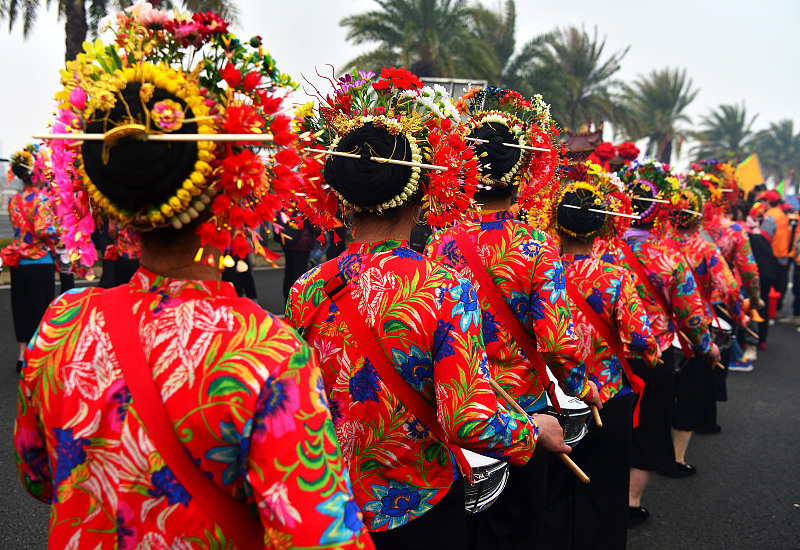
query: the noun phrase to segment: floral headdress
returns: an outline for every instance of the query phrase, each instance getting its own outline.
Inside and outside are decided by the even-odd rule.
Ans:
[[[703,170],[707,165],[697,163],[693,163],[689,172],[681,175],[681,179],[684,185],[698,192],[702,200],[702,206],[703,220],[705,224],[716,223],[724,206],[724,201],[727,197],[723,191],[725,182],[712,173]]]
[[[519,202],[523,210],[535,209],[544,190],[549,187],[555,176],[564,153],[563,146],[555,145],[555,138],[560,134],[550,116],[550,105],[545,102],[538,93],[528,100],[514,90],[491,87],[484,88],[476,87],[467,91],[456,103],[459,112],[469,117],[467,122],[472,132],[486,124],[499,124],[507,128],[514,141],[511,145],[521,147],[519,161],[507,172],[498,179],[493,179],[481,174],[481,186],[486,188],[519,185]]]
[[[586,162],[573,166],[561,180],[560,185],[553,186],[552,196],[548,202],[552,205],[547,212],[549,218],[548,229],[551,234],[562,232],[573,237],[601,237],[610,241],[624,234],[630,226],[633,214],[630,199],[625,192],[625,187],[618,177],[603,170],[601,166],[587,160]],[[560,225],[558,221],[557,212],[566,194],[576,193],[584,197],[580,206],[606,212],[605,223],[599,228],[589,233],[579,235],[573,231]]]
[[[34,144],[29,144],[21,150],[14,152],[11,157],[11,166],[16,165],[27,169],[28,173],[32,174],[34,170],[35,158],[38,151],[38,146]]]
[[[678,179],[672,175],[670,167],[666,164],[651,158],[640,161],[634,161],[628,166],[624,166],[618,173],[632,201],[634,213],[639,215],[641,219],[638,223],[644,224],[653,223],[655,231],[661,235],[669,229],[669,216],[672,206],[674,197],[676,201],[681,186]]]
[[[673,207],[670,213],[670,220],[672,224],[680,228],[688,228],[694,226],[703,219],[703,211],[705,204],[703,196],[696,183],[686,185],[676,194],[673,196],[672,203]]]
[[[300,163],[298,137],[291,129],[291,117],[281,113],[285,92],[297,85],[276,69],[274,59],[262,49],[259,36],[244,44],[228,31],[228,23],[215,13],[177,15],[154,9],[149,3],[140,1],[114,17],[114,42],[106,45],[101,40],[84,44],[84,51],[61,72],[64,89],[56,95],[59,105],[52,131],[55,137],[78,133],[77,139],[90,139],[84,132],[90,123],[103,123],[104,160],[120,138],[172,141],[197,141],[197,157],[192,171],[165,201],[133,211],[110,199],[91,182],[84,169],[79,141],[52,139],[52,150],[56,211],[65,228],[64,243],[85,270],[98,258],[90,237],[95,225],[91,206],[100,208],[121,226],[130,225],[141,231],[163,226],[183,227],[209,208],[212,216],[197,229],[203,246],[195,259],[210,262],[209,246],[222,250],[221,265],[233,265],[231,254],[242,256],[251,251],[266,255],[253,230],[260,224],[272,219],[284,196],[290,196],[300,177],[293,169]],[[128,85],[139,85],[139,97],[144,113],[115,126],[107,119],[107,112],[119,103],[129,106],[121,93]],[[267,141],[280,150],[271,149],[268,166],[257,153]],[[189,122],[197,125],[197,135],[178,135]],[[156,90],[164,91],[180,100],[152,98]]]
[[[356,69],[335,81],[329,78],[334,87],[333,95],[319,96],[320,106],[316,113],[311,103],[303,106],[295,113],[300,120],[295,127],[298,132],[313,132],[318,144],[326,153],[307,156],[301,170],[304,175],[303,188],[296,198],[299,210],[316,225],[325,228],[333,227],[339,207],[356,211],[369,211],[378,213],[403,204],[421,188],[423,192],[423,209],[428,223],[433,226],[445,226],[460,218],[474,203],[473,197],[478,185],[477,159],[465,138],[467,130],[460,122],[454,104],[442,86],[425,87],[417,77],[403,68],[382,68],[379,79],[374,73]],[[328,154],[332,154],[343,137],[368,123],[385,129],[392,135],[403,135],[411,148],[411,177],[404,188],[395,196],[380,204],[368,206],[353,205],[323,180],[321,173]]]

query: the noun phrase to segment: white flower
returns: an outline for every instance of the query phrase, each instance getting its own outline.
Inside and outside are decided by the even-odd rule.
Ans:
[[[107,15],[100,20],[98,24],[98,34],[102,34],[106,31],[111,28],[115,17],[114,15]]]
[[[136,0],[138,1],[124,10],[131,14],[135,17],[141,14],[149,11],[153,9],[153,6],[148,2],[144,0]]]

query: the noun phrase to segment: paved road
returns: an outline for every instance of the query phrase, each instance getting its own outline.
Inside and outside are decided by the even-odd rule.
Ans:
[[[721,434],[710,436],[694,436],[686,458],[699,469],[696,477],[677,480],[655,477],[642,502],[651,512],[651,521],[629,532],[629,550],[718,549],[748,549],[795,550],[800,548],[800,477],[798,473],[800,397],[800,336],[793,328],[779,325],[771,328],[769,349],[760,355],[754,372],[729,374],[729,401],[720,405]],[[37,550],[46,548],[47,507],[26,494],[16,476],[11,442],[16,394],[14,368],[17,350],[11,322],[8,289],[0,289],[0,390],[0,550]],[[260,304],[275,312],[283,310],[281,293],[282,270],[263,269],[255,272]]]

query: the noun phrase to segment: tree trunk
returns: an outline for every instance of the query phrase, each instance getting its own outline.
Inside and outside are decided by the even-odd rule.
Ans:
[[[67,0],[64,2],[65,26],[65,61],[69,61],[75,59],[78,53],[83,51],[82,45],[86,38],[88,30],[88,24],[86,18],[86,10],[84,0]]]
[[[672,139],[670,135],[666,135],[662,144],[660,155],[659,153],[658,157],[659,161],[669,165],[671,160],[672,146]]]

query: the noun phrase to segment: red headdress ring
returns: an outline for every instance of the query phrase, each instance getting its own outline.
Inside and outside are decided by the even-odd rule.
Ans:
[[[481,187],[487,188],[509,186],[519,186],[520,204],[526,209],[552,183],[561,160],[561,150],[554,142],[554,127],[550,117],[550,107],[538,94],[528,100],[514,90],[489,87],[469,89],[456,103],[461,113],[469,117],[470,137],[476,145],[481,165]]]
[[[329,227],[338,208],[379,213],[401,205],[421,192],[424,211],[429,225],[444,226],[456,221],[475,203],[473,199],[478,183],[478,163],[473,150],[466,140],[467,129],[460,123],[455,106],[444,87],[424,87],[416,76],[401,68],[384,68],[378,80],[372,72],[355,70],[333,82],[333,94],[324,98],[319,94],[320,107],[315,114],[313,105],[305,105],[298,112],[298,130],[316,135],[316,145],[307,150],[301,171],[309,175],[296,199],[299,209],[317,225]],[[408,177],[387,187],[380,182],[381,189],[366,191],[365,182],[380,171],[380,163],[402,167]],[[343,170],[361,174],[354,178],[337,178],[336,173]],[[379,141],[391,143],[387,150],[379,153]]]
[[[59,106],[51,137],[57,215],[62,221],[66,233],[61,238],[85,270],[97,260],[91,240],[94,223],[89,204],[105,212],[115,223],[142,231],[169,226],[179,229],[197,220],[202,247],[196,256],[197,261],[212,262],[211,247],[221,250],[220,267],[233,265],[232,255],[243,256],[252,251],[267,256],[255,229],[273,218],[277,207],[299,187],[302,175],[297,173],[299,140],[287,115],[279,114],[286,92],[297,86],[275,68],[275,61],[262,48],[258,36],[244,44],[227,30],[227,23],[214,13],[179,16],[158,10],[146,3],[136,10],[117,13],[113,44],[95,43],[62,71],[66,89],[56,95]],[[267,145],[271,162],[265,164],[259,153]],[[198,59],[193,68],[185,68],[186,59]]]

